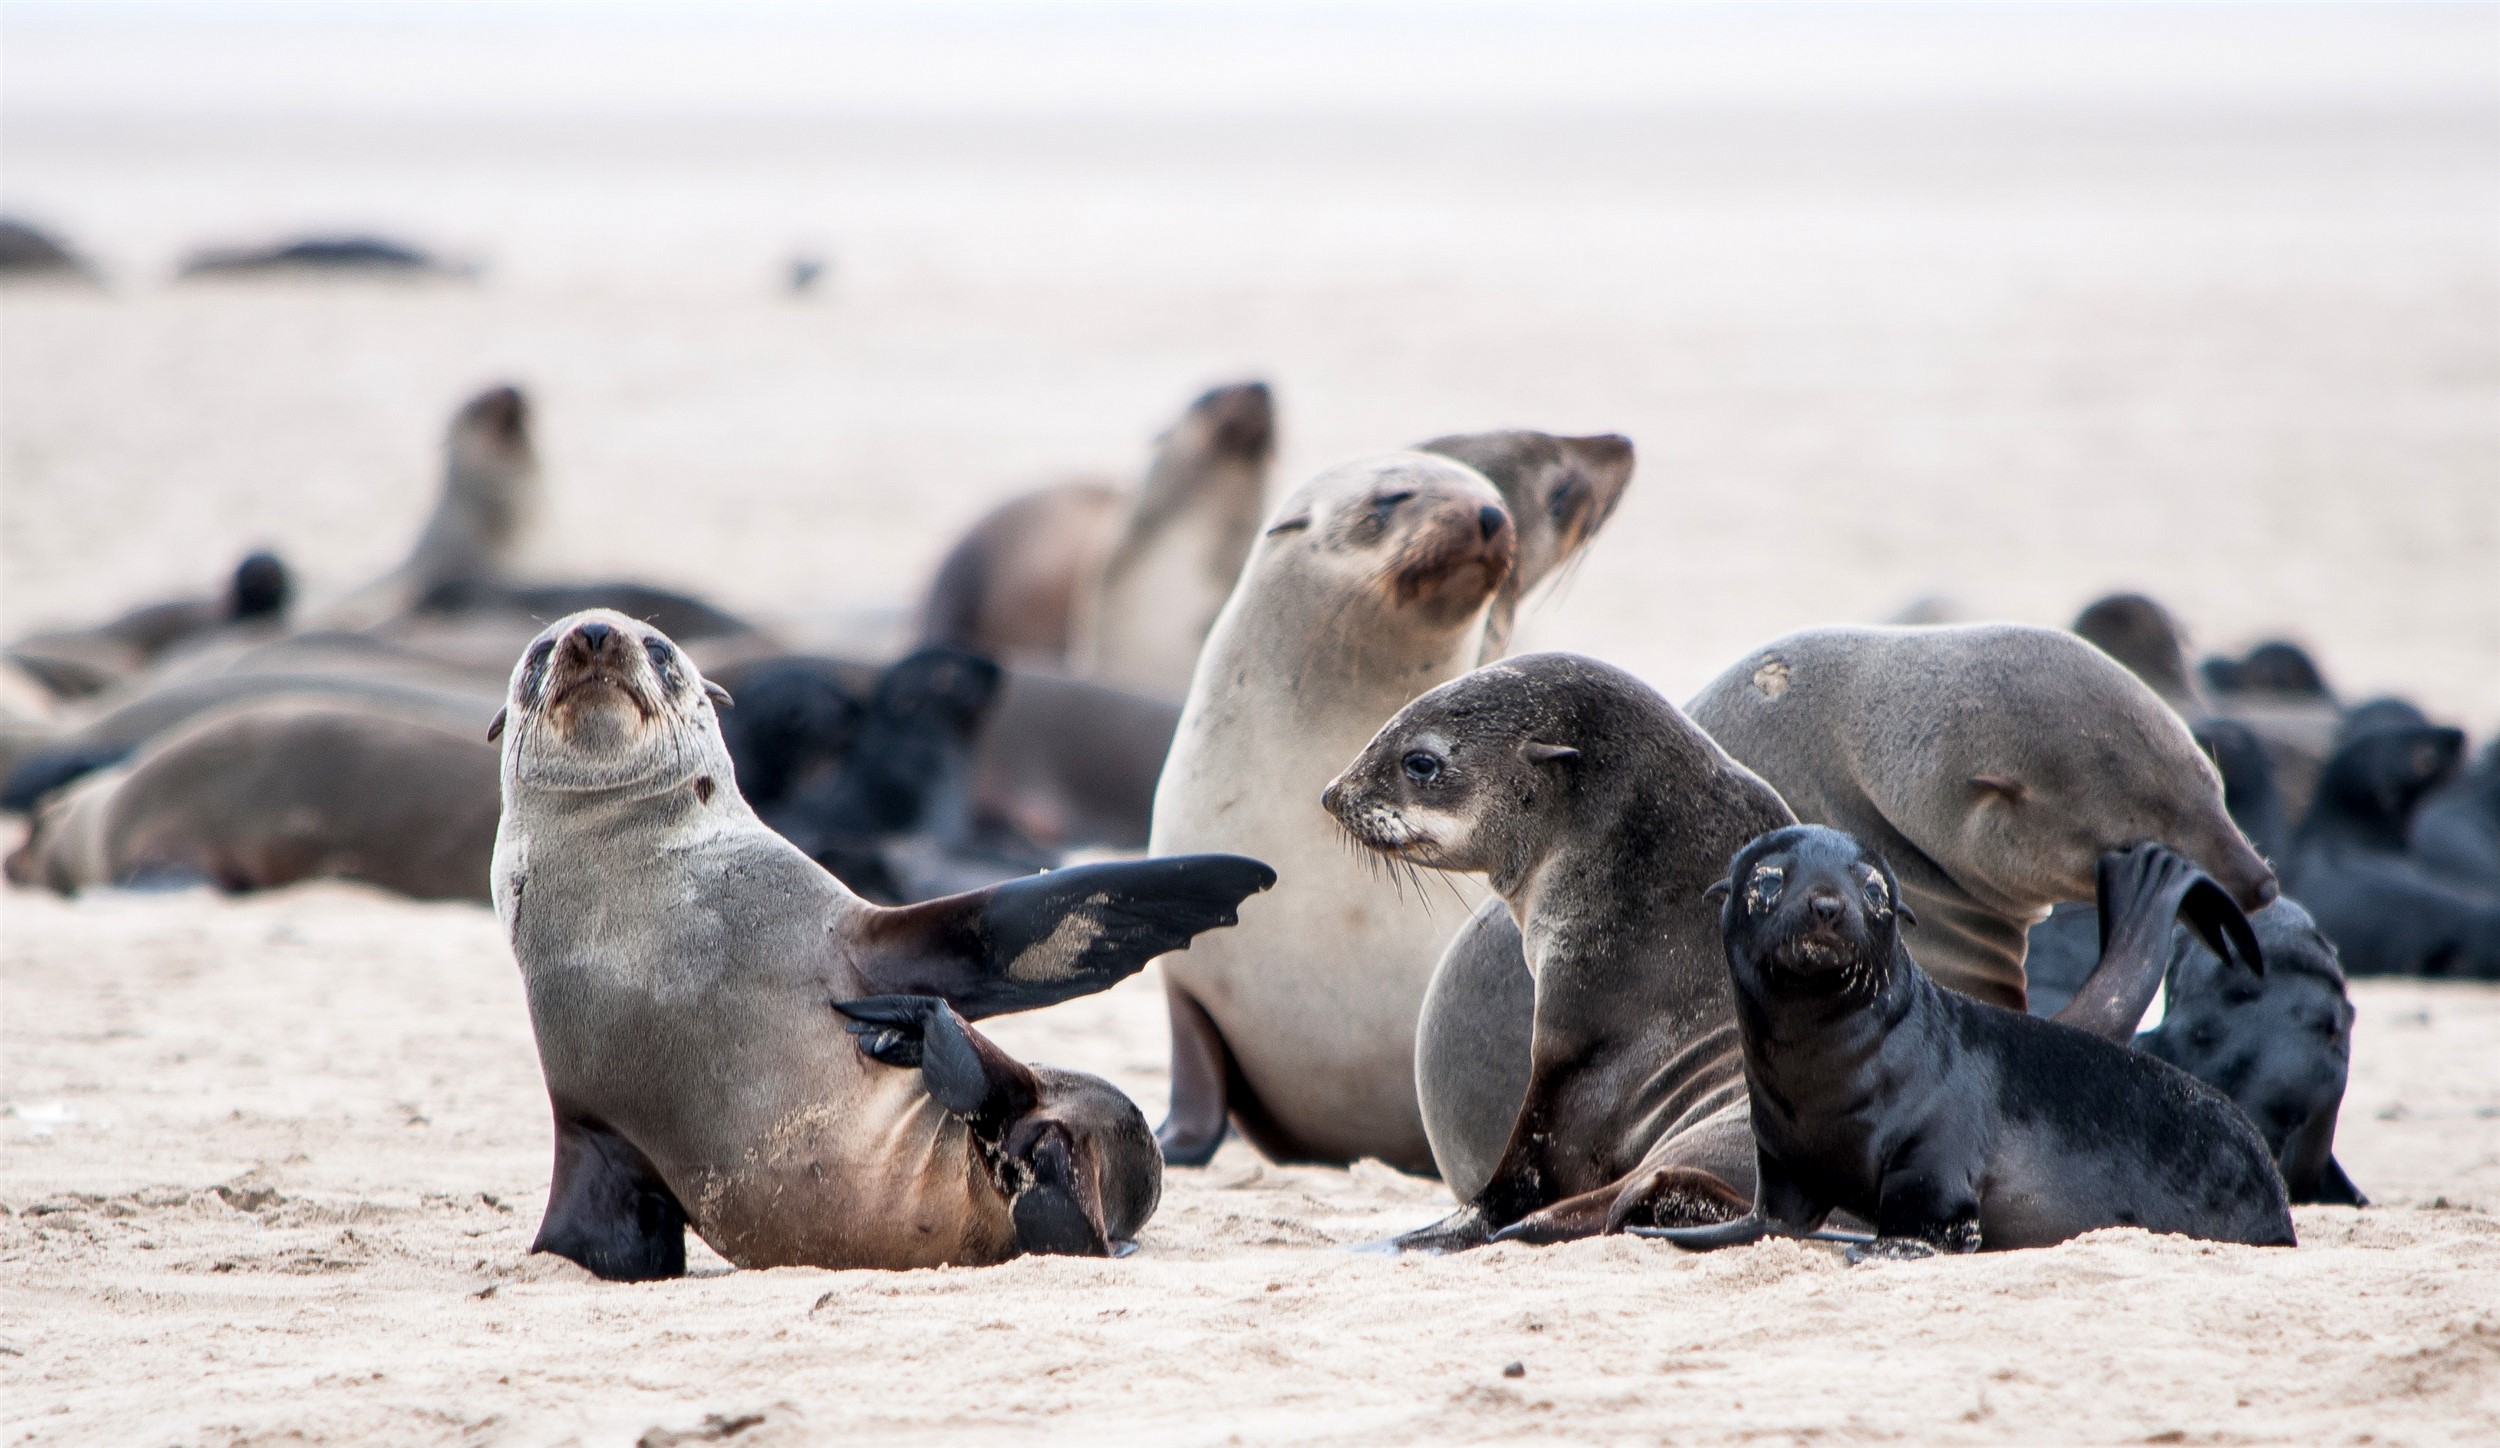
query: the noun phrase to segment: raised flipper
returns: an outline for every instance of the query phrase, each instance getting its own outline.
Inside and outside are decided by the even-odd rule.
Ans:
[[[885,1064],[919,1071],[931,1098],[968,1123],[999,1190],[1006,1196],[1020,1251],[1039,1254],[1109,1256],[1114,1252],[1105,1223],[1095,1162],[1065,1121],[1036,1112],[1044,1095],[1040,1077],[972,1028],[946,1001],[930,996],[886,996],[834,1003],[864,1053]]]
[[[864,923],[855,967],[879,994],[938,996],[968,1020],[1052,1004],[1105,989],[1209,929],[1234,924],[1241,900],[1274,884],[1274,870],[1246,857],[1210,854],[1069,867],[919,904],[875,911]]]
[[[676,1277],[684,1273],[686,1213],[647,1159],[626,1138],[587,1118],[572,1115],[558,1107],[553,1179],[546,1211],[531,1251],[564,1256],[606,1280],[639,1281]]]
[[[2101,957],[2099,963],[2053,1019],[2122,1045],[2129,1045],[2170,964],[2173,920],[2184,922],[2224,961],[2236,960],[2258,975],[2263,973],[2262,952],[2243,911],[2219,885],[2186,858],[2156,842],[2104,853],[2097,864]]]
[[[1157,1128],[1156,1138],[1167,1165],[1204,1166],[1219,1148],[1228,1128],[1228,1080],[1233,1071],[1229,1050],[1211,1016],[1167,976],[1165,982],[1171,1034],[1171,1072],[1170,1105],[1166,1120]]]

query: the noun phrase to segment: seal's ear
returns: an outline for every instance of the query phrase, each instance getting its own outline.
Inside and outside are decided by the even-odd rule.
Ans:
[[[940,997],[968,1019],[1045,1006],[1104,989],[1207,930],[1235,923],[1240,901],[1274,884],[1276,872],[1256,859],[1211,853],[1068,867],[917,905],[867,911],[850,961],[871,988],[883,993]]]
[[[2027,798],[2028,788],[2020,781],[2007,776],[1981,774],[1971,776],[1968,782],[1976,787],[2004,798],[2008,803],[2019,804]]]
[[[508,708],[498,708],[486,732],[485,738],[490,743],[498,741],[507,726]]]
[[[1894,882],[1888,886],[1890,890],[1892,907],[1899,920],[1904,924],[1910,926],[1918,926],[1918,920],[1913,910]]]
[[[734,707],[734,699],[730,692],[719,684],[706,680],[704,684],[704,692],[719,710],[725,711]]]
[[[1530,763],[1541,763],[1574,760],[1580,757],[1580,751],[1570,746],[1532,741],[1521,746],[1521,755]]]
[[[1704,890],[1703,895],[1704,900],[1716,903],[1723,902],[1732,895],[1732,879],[1723,879],[1713,883]]]

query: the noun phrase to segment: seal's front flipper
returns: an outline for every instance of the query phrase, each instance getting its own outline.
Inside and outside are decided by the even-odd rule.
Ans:
[[[1493,1233],[1489,1240],[1496,1243],[1517,1242],[1535,1245],[1546,1245],[1601,1235],[1606,1230],[1610,1212],[1619,1191],[1618,1185],[1613,1184],[1565,1199],[1530,1214]]]
[[[1493,1234],[1493,1223],[1480,1207],[1471,1204],[1432,1225],[1403,1234],[1391,1240],[1390,1245],[1400,1252],[1442,1253],[1468,1250],[1486,1244]]]
[[[589,1119],[570,1115],[558,1108],[554,1169],[547,1209],[530,1251],[559,1254],[606,1280],[641,1281],[681,1276],[685,1269],[684,1229],[688,1220],[683,1209],[645,1157],[622,1136]]]
[[[1749,1214],[1734,1220],[1706,1226],[1665,1228],[1637,1227],[1629,1229],[1632,1235],[1663,1239],[1684,1250],[1700,1252],[1753,1244],[1775,1234],[1772,1226],[1759,1215]]]
[[[1258,861],[1232,855],[1195,855],[1062,868],[968,893],[872,913],[862,927],[864,949],[853,963],[880,993],[940,996],[967,1019],[1045,1006],[1107,988],[1160,955],[1184,948],[1198,933],[1235,923],[1240,901],[1274,884],[1275,872]]]
[[[2368,1203],[2331,1153],[2340,1110],[2340,1096],[2337,1101],[2319,1109],[2287,1135],[2277,1154],[2277,1165],[2291,1203],[2363,1206]]]
[[[1032,1109],[1040,1101],[1041,1086],[1034,1072],[975,1031],[943,1000],[929,996],[882,996],[833,1003],[846,1018],[862,1052],[886,1065],[919,1069],[929,1095],[949,1111],[995,1133],[1003,1123]]]
[[[1203,1167],[1219,1148],[1228,1128],[1228,1078],[1234,1068],[1221,1033],[1204,1009],[1167,976],[1165,981],[1171,1033],[1171,1080],[1169,1113],[1155,1135],[1167,1165]]]
[[[2351,1179],[2339,1162],[2330,1156],[2323,1171],[2309,1190],[2293,1200],[2305,1204],[2325,1204],[2367,1207],[2370,1203],[2364,1194]]]

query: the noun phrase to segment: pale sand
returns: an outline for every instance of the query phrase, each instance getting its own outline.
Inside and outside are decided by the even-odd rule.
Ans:
[[[728,1272],[709,1254],[688,1281],[610,1286],[525,1250],[544,1199],[549,1132],[516,972],[487,911],[401,904],[341,886],[254,899],[8,897],[6,1193],[0,1391],[9,1430],[42,1442],[631,1442],[646,1429],[763,1416],[738,1443],[826,1440],[867,1431],[894,1442],[1849,1441],[2492,1442],[2500,1418],[2500,1082],[2500,992],[2473,987],[2364,982],[2341,1156],[2380,1206],[2300,1210],[2298,1251],[2221,1248],[2121,1231],[2026,1254],[1848,1269],[1829,1249],[1781,1243],[1702,1260],[1631,1239],[1401,1261],[1347,1250],[1438,1215],[1441,1189],[1368,1163],[1350,1172],[1268,1167],[1234,1144],[1207,1170],[1175,1171],[1136,1257],[922,1273]],[[1162,1102],[1163,1013],[1153,977],[996,1029],[1019,1054],[1104,1071],[1152,1106]]]
[[[110,295],[14,288],[0,304],[0,634],[208,585],[248,546],[279,544],[319,588],[345,588],[394,561],[428,506],[431,444],[461,394],[508,374],[542,401],[553,570],[654,575],[781,620],[901,605],[958,526],[1012,487],[1064,471],[1129,467],[1196,386],[1252,372],[1278,383],[1288,486],[1337,455],[1506,424],[1630,432],[1643,464],[1622,514],[1525,640],[1603,653],[1682,696],[1771,634],[1948,593],[1976,612],[2055,623],[2110,586],[2151,588],[2217,646],[2290,631],[2353,693],[2400,688],[2480,732],[2500,723],[2499,150],[2489,104],[2407,86],[2330,106],[1867,112],[1265,120],[265,125],[10,118],[7,199],[56,221],[115,269]],[[2221,1250],[2121,1233],[2021,1256],[1846,1270],[1823,1249],[1775,1245],[1704,1261],[1633,1241],[1399,1261],[1342,1250],[1437,1216],[1441,1190],[1382,1171],[1277,1170],[1231,1145],[1209,1171],[1178,1172],[1136,1258],[897,1276],[778,1271],[609,1288],[524,1252],[544,1198],[549,1133],[513,969],[489,916],[321,887],[258,900],[5,897],[0,935],[0,1420],[44,1442],[622,1442],[719,1418],[745,1444],[873,1431],[895,1441],[1951,1440],[2493,1442],[2500,1430],[2500,992],[2366,982],[2342,1155],[2380,1207],[2301,1211],[2298,1252]],[[490,256],[479,287],[164,287],[183,246],[310,224],[377,224]],[[1109,1073],[1159,1115],[1164,1024],[1152,979],[997,1030],[1020,1053]],[[831,294],[794,304],[768,290],[783,253],[829,243]]]

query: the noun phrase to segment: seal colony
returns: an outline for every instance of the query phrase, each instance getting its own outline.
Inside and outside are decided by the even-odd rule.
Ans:
[[[537,1247],[629,1280],[681,1272],[688,1227],[734,1264],[908,1267],[1122,1251],[1156,1210],[1165,1170],[1204,1164],[1231,1130],[1275,1161],[1385,1164],[1443,1178],[1455,1208],[1394,1242],[1431,1252],[1636,1230],[1707,1248],[1861,1220],[1861,1256],[2038,1245],[2107,1224],[2288,1245],[2284,1202],[2363,1203],[2333,1152],[2353,1021],[2344,972],[2490,975],[2500,934],[2500,757],[2395,698],[2344,705],[2298,646],[2277,640],[2191,667],[2186,625],[2144,594],[2105,597],[2061,630],[1992,623],[1803,629],[1754,648],[1681,708],[1615,667],[1570,653],[1505,657],[1526,605],[1583,554],[1629,488],[1631,442],[1517,429],[1454,435],[1329,466],[1261,516],[1277,430],[1266,385],[1208,389],[1162,437],[1142,488],[1062,487],[1007,506],[961,541],[928,589],[917,650],[798,653],[771,622],[653,582],[532,579],[521,570],[540,491],[528,402],[508,386],[472,398],[447,433],[440,502],[402,567],[294,629],[290,569],[255,553],[222,590],[20,640],[8,659],[1,806],[32,818],[10,878],[62,890],[206,883],[232,892],[344,877],[414,897],[490,900],[519,961],[554,1121],[555,1165]],[[979,1023],[1100,990],[1158,957],[1171,1026],[1171,1101],[1160,1128],[1103,1079],[1011,1058]],[[1048,869],[1084,847],[1147,851],[1148,858]]]

